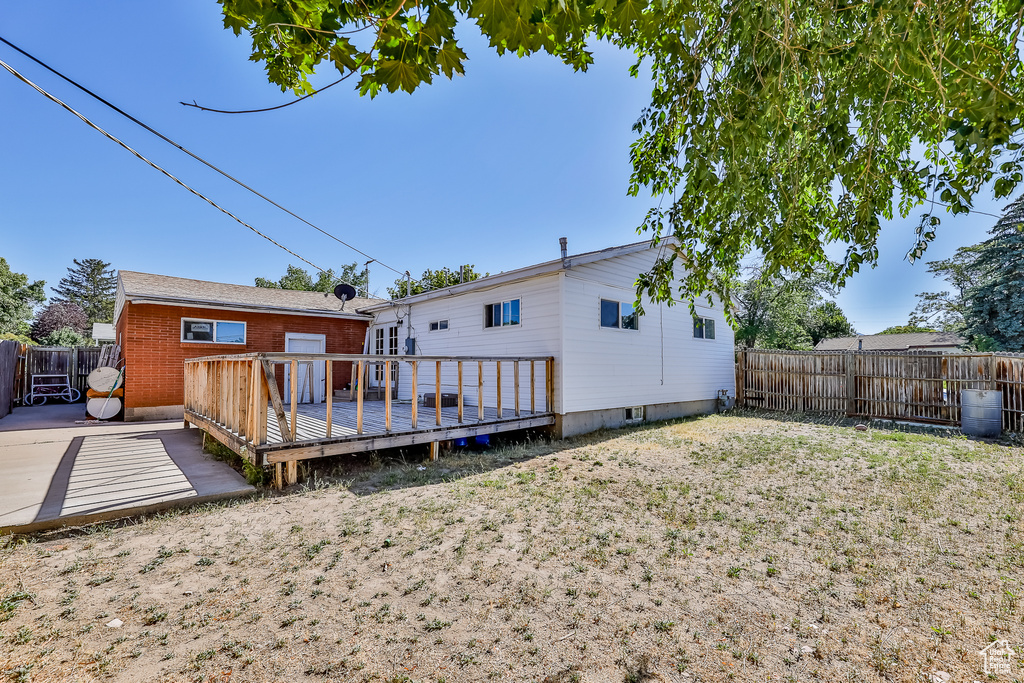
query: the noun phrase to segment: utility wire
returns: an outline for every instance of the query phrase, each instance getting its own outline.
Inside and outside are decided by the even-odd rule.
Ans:
[[[209,162],[118,107],[92,91],[4,38],[0,35],[0,41],[121,115],[219,174],[235,183],[296,219],[346,247],[369,259],[374,259],[375,262],[399,275],[404,275],[406,271],[401,271],[386,264],[305,219],[254,189],[250,186]],[[47,96],[52,97],[8,67],[9,71]],[[68,108],[73,113],[84,119],[81,115]],[[66,108],[65,104],[53,98],[57,102]]]
[[[57,104],[78,118],[87,125],[100,133],[179,185],[266,240],[319,271],[324,271],[324,269],[309,261],[249,224],[198,191],[188,185],[158,165],[143,156],[137,151],[100,127],[59,99],[44,90],[18,72],[0,59],[0,65],[19,80],[31,87],[48,99]]]

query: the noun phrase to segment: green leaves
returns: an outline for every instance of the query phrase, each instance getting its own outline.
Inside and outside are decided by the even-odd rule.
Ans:
[[[629,193],[648,194],[663,210],[652,211],[639,229],[656,240],[673,235],[675,250],[639,281],[639,288],[658,298],[693,298],[737,275],[741,258],[755,251],[764,257],[767,273],[822,274],[836,286],[877,259],[881,222],[926,206],[927,229],[920,230],[907,258],[920,259],[937,233],[940,215],[969,213],[976,193],[991,187],[998,197],[1010,196],[1022,183],[1024,72],[1017,46],[1021,28],[1021,1],[942,0],[837,4],[829,0],[466,0],[221,0],[226,27],[252,36],[252,59],[265,63],[269,80],[298,93],[313,91],[307,78],[326,58],[343,75],[359,72],[358,90],[373,97],[383,90],[411,92],[437,75],[463,74],[467,57],[455,39],[456,12],[471,19],[498,53],[530,54],[545,50],[581,71],[592,61],[587,42],[603,38],[637,54],[632,74],[649,67],[653,83],[651,102],[636,122]],[[677,258],[685,261],[687,270],[676,272]]]

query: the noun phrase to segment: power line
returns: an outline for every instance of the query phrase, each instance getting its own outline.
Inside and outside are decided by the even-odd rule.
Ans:
[[[116,112],[204,165],[296,219],[346,247],[367,258],[375,258],[365,252],[344,241],[293,212],[211,163],[186,148],[118,107],[79,83],[4,38],[0,35],[0,41]],[[401,271],[392,267],[378,259],[374,259],[377,263],[399,275],[404,275],[406,271]],[[49,95],[13,71],[16,76],[40,90],[44,94]],[[66,107],[62,102],[55,100]]]
[[[19,80],[28,85],[45,97],[63,108],[86,124],[123,148],[145,163],[166,176],[179,185],[266,240],[319,271],[324,271],[324,269],[309,261],[244,221],[206,196],[185,183],[166,170],[148,159],[128,145],[103,129],[59,99],[49,93],[22,75],[6,63],[0,60],[0,65]]]

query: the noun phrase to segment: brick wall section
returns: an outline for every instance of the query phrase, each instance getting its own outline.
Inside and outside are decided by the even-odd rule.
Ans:
[[[260,352],[283,352],[285,348],[285,333],[326,334],[326,353],[362,353],[368,321],[250,312],[132,303],[126,301],[116,328],[125,364],[125,409],[181,405],[183,401],[183,361],[190,358],[214,355]],[[246,345],[181,342],[181,318],[239,321],[246,322]],[[350,363],[336,363],[333,368],[334,389],[343,389],[350,379]],[[282,373],[278,370],[279,386]]]

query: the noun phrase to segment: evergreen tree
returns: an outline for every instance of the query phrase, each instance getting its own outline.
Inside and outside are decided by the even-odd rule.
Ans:
[[[110,264],[99,259],[85,259],[81,261],[73,259],[74,267],[68,267],[68,275],[61,279],[57,287],[53,288],[55,301],[74,304],[80,307],[85,313],[90,324],[96,322],[108,323],[113,322],[116,284],[116,271],[110,268]]]
[[[966,315],[967,329],[976,345],[1010,351],[1024,351],[1024,196],[1012,202],[990,233],[991,237],[977,246],[977,255],[973,265],[977,285],[968,290]]]

